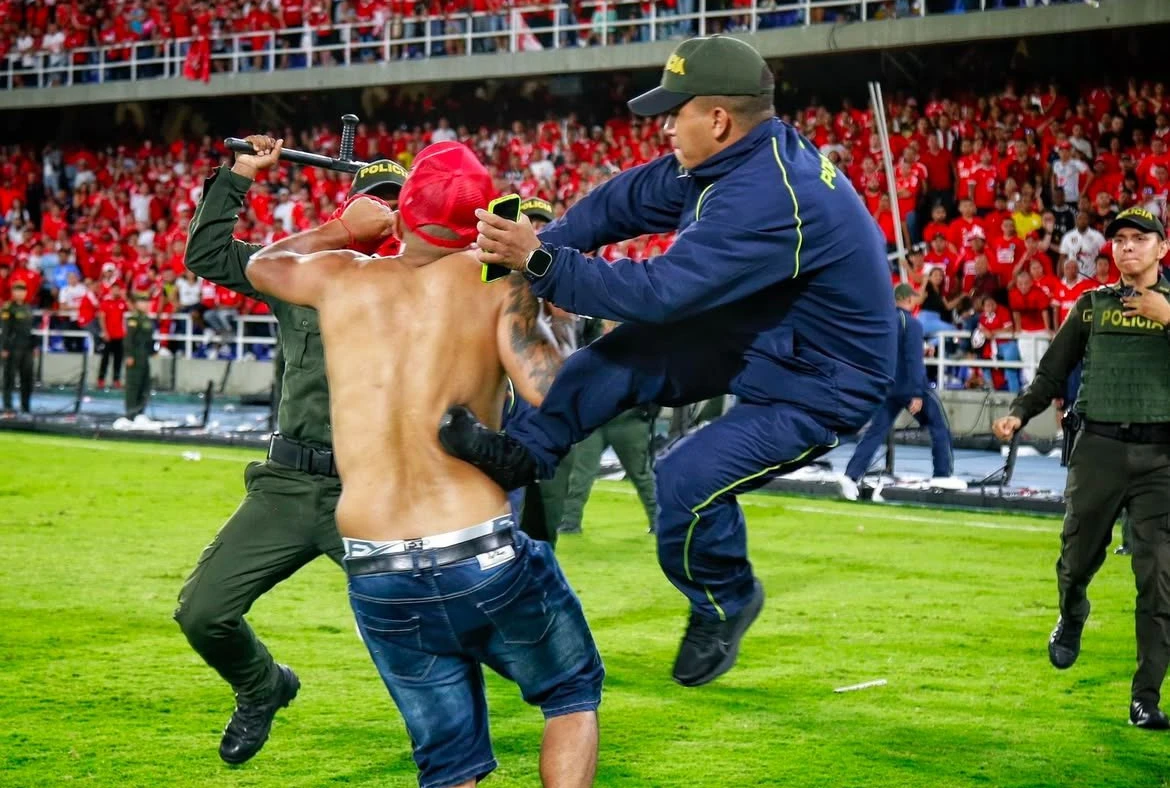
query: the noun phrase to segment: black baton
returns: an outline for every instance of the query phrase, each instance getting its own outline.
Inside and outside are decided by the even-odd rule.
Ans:
[[[279,157],[283,161],[354,174],[363,167],[368,166],[367,162],[352,160],[356,129],[359,119],[356,115],[348,114],[341,117],[342,127],[339,157],[335,158],[293,149],[283,148]],[[252,145],[243,139],[231,137],[224,141],[228,150],[253,155],[257,154]]]
[[[293,163],[317,167],[351,174],[368,165],[367,162],[347,160],[293,149],[283,148],[281,152],[279,158]],[[237,152],[255,155],[256,151],[252,145],[245,140],[233,137],[225,139],[225,144],[228,149]]]

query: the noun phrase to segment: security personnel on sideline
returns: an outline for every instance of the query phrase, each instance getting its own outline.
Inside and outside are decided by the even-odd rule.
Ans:
[[[11,293],[12,299],[0,309],[0,358],[3,362],[3,407],[6,412],[13,411],[12,398],[16,375],[20,376],[21,412],[29,414],[33,384],[33,360],[36,349],[36,343],[32,332],[34,320],[33,309],[26,301],[27,289],[23,281],[17,280],[12,284]]]
[[[300,682],[291,669],[275,662],[243,617],[258,597],[323,553],[340,566],[344,551],[333,517],[341,488],[332,455],[328,392],[317,312],[263,296],[254,290],[244,274],[248,258],[262,246],[233,239],[233,231],[248,190],[258,172],[275,167],[283,143],[264,136],[250,136],[256,155],[237,154],[232,168],[222,167],[204,184],[203,195],[191,221],[185,261],[188,268],[208,280],[267,303],[278,322],[281,347],[285,361],[277,432],[271,437],[267,461],[250,463],[245,472],[246,497],[203,553],[181,591],[175,617],[191,645],[236,691],[236,708],[224,732],[219,752],[225,762],[242,763],[256,754],[265,743],[276,712],[296,696]],[[374,162],[356,174],[349,195],[380,194],[395,199],[407,173],[396,162]],[[321,247],[296,250],[304,254],[344,248],[350,240],[342,230],[338,238],[308,233]]]
[[[559,533],[581,533],[584,508],[600,469],[602,456],[607,446],[612,446],[621,464],[634,487],[647,516],[649,532],[653,532],[656,504],[651,464],[652,456],[651,448],[653,413],[653,406],[644,405],[625,411],[573,447],[558,469],[558,477],[565,465],[569,466],[568,488],[558,528]],[[618,325],[611,321],[600,321],[604,323],[603,334],[609,333]]]
[[[661,86],[629,102],[633,113],[662,116],[675,153],[626,171],[591,192],[537,237],[531,227],[480,211],[479,260],[526,272],[534,293],[571,312],[623,322],[622,326],[568,358],[540,409],[497,433],[484,428],[467,408],[452,407],[438,430],[446,451],[472,463],[509,489],[549,475],[571,446],[627,409],[641,404],[681,405],[732,392],[740,401],[727,414],[675,444],[656,464],[658,557],[665,574],[690,601],[691,615],[672,675],[687,687],[708,683],[734,666],[742,636],[762,609],[764,594],[747,558],[745,521],[735,496],[805,465],[838,445],[838,434],[858,431],[889,393],[896,357],[896,312],[888,297],[888,269],[881,235],[847,178],[794,128],[775,117],[773,73],[753,47],[728,36],[684,40],[665,63]],[[644,262],[595,260],[578,253],[624,239],[678,230],[671,249]]]
[[[1132,564],[1137,586],[1136,609],[1137,668],[1132,683],[1130,723],[1146,729],[1167,729],[1170,723],[1159,707],[1160,691],[1170,660],[1170,328],[1170,283],[1160,277],[1158,262],[1170,249],[1162,223],[1151,213],[1138,207],[1121,212],[1106,229],[1121,276],[1120,286],[1103,286],[1082,295],[1040,362],[1034,382],[1013,403],[1009,415],[994,422],[994,432],[1005,441],[1059,395],[1067,375],[1083,359],[1082,381],[1073,412],[1084,423],[1069,460],[1061,554],[1057,563],[1060,616],[1049,642],[1049,660],[1059,669],[1071,668],[1079,654],[1083,628],[1090,611],[1086,587],[1104,561],[1119,511],[1125,506],[1133,523]]]
[[[154,322],[149,314],[150,295],[140,291],[134,295],[135,310],[127,317],[126,353],[127,380],[125,391],[126,417],[132,419],[144,412],[149,398],[151,381],[150,359],[154,351]]]
[[[873,457],[900,413],[905,409],[929,432],[932,447],[933,475],[930,484],[933,489],[964,490],[967,484],[953,476],[953,452],[949,423],[937,395],[929,386],[923,359],[924,337],[922,326],[911,312],[916,302],[915,290],[904,282],[894,289],[895,302],[898,309],[898,358],[893,389],[881,407],[875,412],[865,433],[859,441],[843,475],[839,481],[842,496],[850,501],[858,498],[858,484],[868,469]]]

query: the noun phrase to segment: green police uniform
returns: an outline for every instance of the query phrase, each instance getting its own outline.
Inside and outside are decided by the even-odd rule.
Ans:
[[[580,532],[583,511],[601,466],[601,458],[606,446],[612,446],[628,477],[633,484],[646,513],[649,529],[653,532],[656,509],[654,482],[651,466],[651,413],[645,408],[635,408],[621,414],[576,445],[569,456],[571,467],[566,498],[560,522],[561,533]]]
[[[249,463],[244,474],[246,496],[203,553],[181,591],[175,617],[193,648],[232,686],[243,701],[256,702],[270,695],[278,685],[279,675],[273,659],[243,618],[258,597],[323,553],[340,565],[344,550],[333,519],[341,486],[332,459],[328,392],[318,318],[315,310],[282,302],[256,292],[244,275],[248,258],[261,247],[233,239],[232,234],[251,181],[224,166],[205,183],[203,195],[191,221],[185,262],[188,268],[208,280],[267,303],[279,324],[280,349],[285,361],[277,423],[266,461]]]
[[[12,396],[17,375],[20,379],[21,412],[29,413],[33,385],[33,359],[36,342],[32,333],[34,320],[33,309],[29,304],[11,301],[0,308],[0,349],[6,353],[3,363],[3,409],[10,412],[13,408]]]
[[[1070,371],[1083,360],[1082,383],[1074,410],[1084,423],[1071,452],[1065,494],[1066,508],[1060,557],[1056,565],[1061,618],[1050,642],[1050,658],[1057,667],[1069,667],[1079,652],[1081,631],[1090,609],[1086,587],[1105,559],[1115,521],[1123,507],[1127,509],[1132,523],[1132,563],[1137,589],[1135,617],[1138,658],[1132,685],[1132,700],[1157,707],[1170,653],[1170,334],[1166,326],[1143,317],[1126,317],[1119,288],[1103,287],[1082,295],[1040,362],[1034,382],[1013,402],[1010,412],[1024,423],[1044,410],[1059,394]],[[1163,279],[1152,288],[1170,297],[1170,283]]]
[[[150,358],[154,351],[154,336],[155,324],[149,314],[136,308],[127,318],[127,335],[125,340],[128,356],[134,362],[127,367],[125,395],[126,417],[132,419],[145,411],[150,392],[151,377]]]
[[[563,496],[563,503],[557,500],[557,509],[549,513],[561,533],[577,533],[581,531],[583,511],[601,466],[601,458],[606,446],[612,446],[628,477],[632,481],[647,515],[649,530],[653,530],[656,507],[653,476],[651,468],[652,411],[644,406],[624,412],[574,446],[561,462],[553,479],[554,488]],[[581,329],[581,344],[588,344],[618,326],[612,321],[590,319],[585,321]]]

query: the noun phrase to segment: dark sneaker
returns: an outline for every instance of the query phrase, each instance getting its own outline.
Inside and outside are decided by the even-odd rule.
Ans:
[[[257,703],[247,703],[238,699],[236,709],[225,729],[219,750],[220,758],[230,764],[242,764],[256,755],[267,741],[273,720],[277,711],[286,706],[296,697],[300,687],[299,679],[291,669],[282,665],[276,665],[281,679],[272,697]]]
[[[520,443],[502,431],[494,431],[481,424],[472,411],[464,406],[454,406],[447,411],[439,425],[439,441],[446,452],[477,467],[506,491],[522,488],[537,480],[537,464],[531,453]]]
[[[1120,556],[1125,556],[1132,555],[1132,549],[1127,545],[1123,544],[1115,549],[1114,554]]]
[[[1170,720],[1165,713],[1160,710],[1156,704],[1133,700],[1130,707],[1130,725],[1149,730],[1163,730],[1170,729]]]
[[[1072,666],[1078,658],[1081,645],[1081,638],[1084,622],[1065,621],[1062,616],[1058,621],[1050,637],[1048,649],[1051,664],[1058,669],[1066,669]]]
[[[693,611],[673,668],[673,679],[683,686],[698,686],[711,682],[731,669],[736,661],[741,640],[762,609],[764,601],[764,590],[757,578],[753,583],[753,596],[739,613],[725,621],[700,615]]]

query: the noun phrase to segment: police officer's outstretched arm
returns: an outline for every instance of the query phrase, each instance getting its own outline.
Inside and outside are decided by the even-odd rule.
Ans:
[[[801,267],[798,251],[799,233],[795,209],[774,211],[774,215],[785,216],[770,227],[744,214],[744,200],[760,199],[760,195],[721,193],[718,185],[701,205],[701,217],[681,232],[668,252],[640,263],[626,258],[611,262],[589,258],[572,248],[557,248],[549,273],[531,284],[534,293],[571,312],[624,322],[653,323],[669,322],[736,301],[807,270]]]
[[[1012,403],[1009,415],[998,419],[993,425],[993,433],[1002,440],[1008,440],[1016,430],[1020,429],[1032,418],[1044,411],[1052,401],[1060,395],[1069,374],[1083,358],[1090,332],[1088,320],[1091,315],[1091,294],[1087,293],[1081,296],[1065,322],[1058,331],[1041,359],[1032,382]]]
[[[545,227],[539,234],[540,240],[547,245],[590,251],[610,243],[630,239],[646,234],[664,233],[676,229],[684,206],[684,180],[680,178],[680,166],[674,155],[666,155],[617,175],[591,191],[587,196],[575,204],[564,216]]]
[[[233,233],[247,193],[257,172],[275,166],[283,143],[261,135],[254,135],[247,138],[259,155],[237,154],[234,166],[230,170],[223,166],[204,185],[202,196],[189,225],[184,264],[199,276],[252,298],[262,297],[248,281],[245,270],[249,257],[263,246],[234,239]]]

